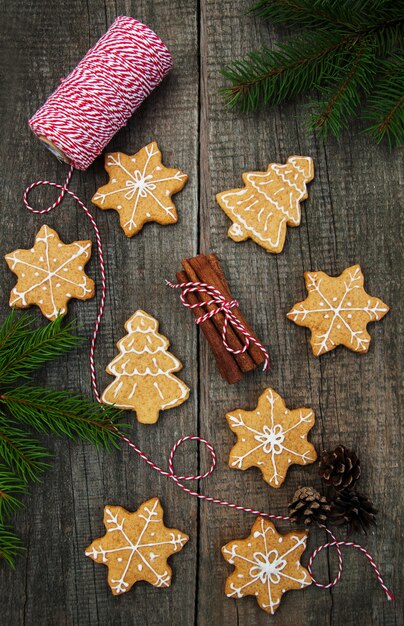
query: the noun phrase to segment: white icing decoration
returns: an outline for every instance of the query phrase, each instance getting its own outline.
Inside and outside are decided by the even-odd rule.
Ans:
[[[219,197],[226,207],[226,212],[234,223],[229,232],[230,237],[246,236],[243,229],[248,232],[253,239],[257,239],[271,248],[278,248],[284,235],[285,223],[295,226],[299,225],[301,219],[300,202],[307,198],[306,182],[313,178],[313,165],[310,157],[290,157],[285,165],[273,163],[269,165],[266,172],[250,172],[243,175],[244,182],[250,186],[240,189],[220,193]],[[287,188],[291,188],[288,204],[284,205],[277,199],[277,195]],[[277,230],[274,237],[269,236],[268,231],[275,217],[278,221]],[[300,168],[296,159],[308,162],[308,172]],[[285,185],[274,192],[272,187],[279,184],[279,178]],[[255,217],[258,221],[260,231],[254,227]],[[299,173],[303,177],[300,181],[296,181]],[[258,197],[252,193],[251,187],[258,193]],[[283,216],[279,219],[279,213]],[[238,223],[239,229],[235,228]]]
[[[31,291],[40,287],[45,291],[49,288],[52,311],[43,314],[50,319],[56,317],[59,311],[55,303],[54,285],[52,279],[56,277],[61,280],[65,287],[72,284],[78,290],[74,297],[79,298],[84,298],[92,292],[92,286],[88,287],[88,278],[84,273],[76,282],[64,275],[60,274],[61,270],[66,274],[69,270],[69,264],[81,256],[89,257],[91,248],[91,242],[73,242],[64,246],[69,247],[74,246],[75,250],[68,259],[62,262],[56,267],[51,268],[50,247],[50,241],[57,237],[57,233],[44,224],[36,238],[35,242],[44,242],[45,246],[45,258],[41,255],[37,261],[45,263],[42,267],[33,262],[31,263],[19,258],[16,251],[6,256],[12,270],[21,265],[36,270],[33,275],[40,278],[39,280],[22,291],[17,290],[17,286],[12,290],[12,294],[16,297],[10,299],[10,305],[20,304],[25,307],[29,305],[26,298]],[[66,292],[66,298],[72,298],[71,293]],[[64,244],[58,242],[57,246],[61,248]],[[56,287],[60,287],[62,283],[56,283]],[[30,252],[35,252],[34,247]],[[43,300],[38,303],[43,305]]]
[[[259,546],[254,546],[255,550],[250,558],[241,552],[236,541],[230,544],[230,548],[224,547],[223,551],[229,563],[237,566],[237,561],[241,564],[249,563],[248,580],[239,585],[234,582],[230,584],[231,593],[226,593],[228,597],[241,598],[249,594],[248,587],[258,584],[263,586],[267,600],[261,603],[262,608],[268,609],[272,615],[280,604],[280,600],[272,600],[272,587],[278,585],[284,580],[290,580],[298,584],[302,588],[311,584],[307,571],[303,569],[299,578],[285,572],[288,561],[287,557],[299,548],[304,548],[306,544],[306,536],[302,537],[295,535],[291,537],[294,543],[291,547],[282,552],[282,546],[275,550],[271,545],[271,538],[274,542],[277,533],[273,525],[260,518],[260,530],[254,532],[254,539],[260,539]],[[272,533],[273,537],[266,538],[268,533]],[[258,596],[259,592],[255,590],[254,595]],[[278,542],[283,542],[281,537]]]
[[[156,144],[152,143],[144,147],[147,157],[142,171],[135,169],[131,171],[125,167],[121,160],[121,154],[108,154],[107,166],[116,166],[128,176],[124,183],[124,187],[110,191],[102,192],[97,192],[94,197],[94,201],[98,201],[103,205],[107,197],[118,194],[123,195],[126,200],[133,200],[133,207],[131,215],[128,221],[123,224],[123,228],[127,227],[129,231],[133,231],[138,227],[135,219],[140,199],[148,197],[152,199],[154,204],[162,210],[165,215],[169,215],[172,220],[176,221],[175,207],[172,204],[167,206],[160,201],[159,197],[155,194],[158,184],[174,180],[180,181],[187,177],[181,171],[177,170],[174,175],[161,178],[155,177],[155,173],[160,171],[162,168],[158,166],[148,174],[149,164],[153,156],[161,154]],[[150,213],[146,213],[146,217],[151,218]],[[110,183],[116,182],[116,179],[111,179]],[[135,158],[130,160],[135,163]],[[121,209],[121,204],[116,208]]]
[[[139,310],[124,324],[128,334],[117,343],[120,353],[109,364],[106,371],[117,378],[107,387],[102,395],[102,401],[107,404],[114,404],[118,407],[136,411],[139,421],[148,421],[149,411],[154,410],[158,416],[158,411],[179,405],[187,399],[189,394],[189,388],[178,378],[173,374],[182,368],[181,362],[172,354],[168,351],[169,343],[166,337],[158,333],[158,321],[143,311]],[[144,393],[150,399],[145,408],[142,399]]]
[[[273,474],[269,478],[269,484],[279,485],[284,479],[285,475],[280,473],[277,466],[277,459],[286,452],[292,455],[298,463],[303,465],[314,461],[312,454],[313,450],[312,445],[308,443],[308,448],[303,454],[289,448],[286,436],[289,432],[299,428],[303,424],[312,424],[313,412],[306,409],[300,409],[298,421],[290,426],[286,420],[283,425],[275,421],[275,411],[276,403],[283,404],[282,398],[269,387],[263,396],[268,404],[269,408],[269,415],[262,417],[261,422],[258,426],[250,426],[242,415],[236,415],[228,414],[228,419],[233,431],[239,429],[247,434],[251,433],[248,438],[252,446],[242,455],[238,456],[234,455],[230,457],[231,466],[238,469],[247,469],[250,465],[243,467],[245,459],[260,450],[263,454],[268,456],[268,460],[255,461],[251,464],[264,465],[271,464]],[[241,441],[245,442],[245,438],[239,435]]]
[[[157,497],[151,507],[144,506],[142,512],[138,515],[144,522],[138,536],[132,539],[126,531],[125,526],[125,517],[119,515],[119,511],[114,515],[108,507],[105,511],[106,515],[104,522],[108,533],[120,533],[121,540],[116,548],[104,549],[100,544],[97,549],[94,545],[84,553],[96,561],[100,556],[103,563],[107,562],[110,554],[122,553],[123,557],[117,557],[118,562],[127,561],[120,578],[111,580],[111,587],[118,594],[126,593],[130,584],[125,577],[130,569],[132,560],[136,557],[140,559],[137,569],[141,572],[144,566],[155,576],[155,580],[152,584],[157,587],[169,587],[171,580],[171,574],[165,569],[161,572],[157,571],[158,567],[151,564],[160,554],[149,551],[151,547],[156,548],[165,545],[171,545],[173,553],[179,551],[187,541],[187,537],[176,530],[177,534],[170,529],[164,529],[170,538],[165,541],[148,540],[152,536],[149,531],[150,524],[162,523],[162,518],[156,510],[159,503]]]
[[[331,301],[326,297],[321,287],[323,280],[317,280],[317,273],[307,273],[306,285],[308,293],[316,291],[322,299],[319,304],[322,310],[305,308],[304,302],[298,304],[288,313],[288,317],[294,321],[304,321],[309,314],[323,313],[327,310],[327,315],[323,315],[323,319],[329,319],[328,327],[325,331],[316,333],[313,345],[317,346],[319,355],[335,347],[335,343],[331,336],[334,324],[338,322],[337,328],[341,328],[341,323],[349,332],[350,342],[355,350],[365,350],[370,341],[367,334],[366,330],[354,330],[348,320],[352,319],[351,311],[359,311],[365,313],[371,321],[377,321],[389,310],[379,299],[375,299],[369,298],[366,306],[352,307],[352,302],[346,302],[346,298],[353,290],[363,288],[363,275],[359,267],[354,266],[348,270],[348,277],[344,284],[344,291],[339,298],[334,296]]]

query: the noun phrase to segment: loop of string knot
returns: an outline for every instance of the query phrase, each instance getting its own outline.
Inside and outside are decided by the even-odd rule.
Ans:
[[[216,307],[195,319],[195,323],[199,325],[208,320],[219,313],[223,313],[224,319],[222,333],[222,341],[227,351],[235,355],[243,354],[248,350],[250,343],[254,343],[261,351],[265,357],[263,371],[269,370],[269,356],[268,352],[258,339],[255,338],[239,320],[232,310],[234,308],[239,306],[238,300],[234,299],[230,301],[225,298],[222,293],[211,284],[195,281],[176,283],[166,280],[166,284],[171,288],[181,290],[180,298],[183,305],[189,309],[201,308],[216,305]],[[229,324],[237,330],[243,335],[244,343],[243,347],[239,349],[231,348],[227,340],[227,332]],[[186,300],[186,295],[193,292],[202,293],[206,293],[211,299],[207,301],[202,300],[194,304],[189,304]]]

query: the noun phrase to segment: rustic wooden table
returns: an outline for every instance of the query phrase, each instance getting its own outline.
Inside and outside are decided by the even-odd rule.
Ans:
[[[220,69],[224,63],[263,43],[273,45],[281,32],[244,14],[250,4],[247,0],[160,0],[131,2],[127,0],[2,0],[2,41],[4,80],[1,94],[2,162],[1,209],[1,255],[18,247],[29,247],[43,220],[26,212],[21,201],[24,185],[43,176],[61,182],[67,170],[29,133],[27,119],[119,14],[133,15],[155,29],[173,52],[174,70],[111,143],[113,148],[132,153],[155,138],[168,164],[176,165],[189,174],[189,183],[175,199],[181,218],[176,226],[147,225],[132,241],[124,236],[115,213],[93,209],[105,243],[109,295],[96,357],[100,385],[111,381],[103,369],[116,353],[115,342],[124,335],[123,322],[139,307],[160,319],[162,332],[170,338],[172,350],[184,363],[182,377],[193,390],[187,403],[163,415],[157,425],[148,427],[133,422],[129,433],[156,462],[165,466],[171,445],[183,434],[199,434],[214,443],[219,459],[217,472],[198,487],[203,492],[276,513],[284,513],[295,489],[299,484],[319,485],[316,466],[292,468],[281,490],[270,490],[257,471],[237,472],[227,467],[227,456],[234,439],[224,420],[225,412],[237,406],[253,408],[262,389],[271,384],[292,407],[307,405],[314,409],[318,419],[311,437],[318,450],[341,442],[359,451],[363,467],[362,487],[380,508],[378,530],[363,539],[399,600],[389,604],[363,556],[345,549],[342,583],[328,592],[313,587],[286,595],[275,617],[277,624],[393,625],[401,623],[400,572],[403,555],[400,495],[402,484],[402,440],[400,436],[400,358],[403,346],[400,320],[399,154],[374,145],[357,126],[325,144],[305,129],[304,101],[248,115],[227,111],[217,89],[223,84]],[[0,564],[1,623],[9,625],[120,624],[179,626],[257,625],[272,622],[251,597],[236,601],[225,598],[222,585],[230,569],[220,555],[220,547],[230,539],[248,534],[253,516],[197,501],[152,470],[125,445],[110,454],[87,445],[49,438],[55,462],[42,483],[32,488],[25,508],[15,516],[15,524],[27,547],[26,556],[19,558],[15,572]],[[164,279],[174,277],[181,258],[203,251],[218,252],[242,307],[257,332],[271,347],[272,373],[256,372],[232,388],[220,379],[210,352],[176,294],[164,287]],[[132,510],[152,495],[161,497],[168,524],[186,531],[192,540],[172,561],[175,576],[169,591],[140,584],[124,597],[113,597],[106,583],[106,569],[84,557],[84,547],[103,532],[102,515],[104,503],[119,504]],[[289,229],[283,254],[270,255],[253,243],[235,244],[225,236],[230,222],[215,203],[214,193],[240,184],[241,171],[264,168],[270,160],[283,161],[291,154],[311,155],[316,167],[299,229]],[[304,297],[303,271],[317,268],[335,275],[357,261],[362,265],[369,293],[381,297],[393,310],[383,321],[371,326],[372,344],[367,356],[340,348],[318,359],[310,353],[308,333],[285,319],[291,304]],[[86,346],[39,374],[42,384],[91,394]],[[94,236],[85,217],[68,198],[62,207],[45,219],[67,241]],[[106,179],[101,158],[86,173],[75,173],[71,186],[86,202]],[[69,315],[76,317],[81,334],[89,336],[97,313],[97,300],[72,304]],[[205,466],[206,454],[191,443],[178,454],[178,470],[189,472]],[[15,279],[2,262],[0,287],[2,319],[8,312],[8,295]],[[324,582],[335,569],[335,555],[321,556],[315,570]],[[34,200],[40,207],[49,201],[49,190],[39,190]],[[326,539],[319,531],[310,534],[309,548]],[[100,284],[95,254],[88,271]]]

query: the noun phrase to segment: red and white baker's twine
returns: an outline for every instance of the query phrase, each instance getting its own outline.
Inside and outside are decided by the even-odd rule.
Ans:
[[[90,220],[96,238],[101,278],[101,295],[98,312],[92,336],[89,357],[92,385],[96,400],[100,402],[95,369],[94,352],[107,295],[105,268],[102,244],[98,227],[91,213],[77,195],[68,189],[74,167],[85,170],[102,151],[106,144],[159,82],[171,67],[172,59],[166,47],[148,27],[129,17],[119,17],[107,32],[85,56],[72,73],[68,76],[30,121],[30,126],[36,134],[53,142],[65,155],[71,164],[67,177],[63,185],[46,180],[40,180],[31,184],[24,192],[24,203],[28,210],[36,214],[46,214],[58,206],[66,194],[74,198]],[[162,469],[149,458],[125,435],[119,432],[123,440],[153,469],[172,480],[185,492],[201,500],[271,519],[293,521],[289,516],[271,514],[199,493],[185,486],[181,481],[192,481],[208,478],[216,467],[216,456],[213,446],[200,436],[184,436],[177,441],[171,450],[168,461],[168,470]],[[224,314],[222,339],[226,349],[234,354],[240,354],[246,351],[251,342],[257,345],[265,356],[264,370],[269,367],[269,358],[266,349],[237,319],[231,309],[238,305],[236,299],[228,302],[218,290],[209,284],[196,282],[173,284],[167,281],[170,287],[182,289],[181,297],[183,304],[189,309],[214,303],[218,307],[195,320],[199,325],[220,311]],[[328,528],[323,527],[333,540],[316,548],[309,560],[308,569],[314,585],[327,590],[338,583],[342,574],[342,560],[341,547],[352,547],[362,552],[368,560],[389,600],[393,600],[393,595],[386,586],[372,557],[366,549],[356,543],[337,540]],[[211,466],[205,473],[192,475],[176,475],[174,469],[174,456],[179,446],[188,441],[195,441],[204,445],[211,453]],[[335,546],[338,557],[338,573],[333,581],[325,585],[318,582],[312,574],[312,564],[319,552]],[[60,190],[60,194],[52,205],[42,210],[36,210],[28,203],[28,195],[31,190],[41,185],[49,186]],[[241,350],[233,350],[227,343],[228,324],[232,325],[245,336],[245,344]],[[212,299],[208,302],[190,306],[185,300],[186,294],[192,291],[205,291]]]
[[[63,152],[75,168],[85,170],[103,150],[106,145],[169,71],[172,66],[172,58],[166,46],[150,28],[131,17],[119,16],[110,28],[87,53],[76,67],[61,83],[44,104],[29,121],[30,127],[37,136],[49,140]]]
[[[269,368],[269,355],[267,351],[260,341],[251,334],[243,324],[241,324],[231,309],[239,306],[238,301],[234,299],[230,301],[226,300],[222,293],[212,285],[202,282],[186,282],[175,284],[167,280],[166,284],[174,289],[181,289],[181,293],[180,297],[183,305],[189,309],[208,307],[215,304],[215,308],[202,315],[195,319],[195,323],[199,325],[210,319],[215,315],[219,313],[224,313],[224,320],[222,332],[222,341],[227,351],[233,354],[238,355],[244,353],[249,348],[250,343],[254,343],[261,351],[265,357],[263,372]],[[241,332],[245,339],[244,346],[240,349],[233,349],[228,345],[227,338],[227,332],[229,323]],[[186,295],[193,292],[206,293],[211,299],[207,301],[202,301],[191,305],[186,300]]]

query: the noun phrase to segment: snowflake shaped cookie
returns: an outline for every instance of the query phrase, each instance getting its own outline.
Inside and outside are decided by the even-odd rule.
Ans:
[[[65,245],[60,239],[56,231],[45,224],[37,234],[33,248],[16,250],[4,256],[9,267],[17,276],[18,280],[10,295],[10,306],[18,308],[26,308],[32,305],[38,305],[43,315],[53,321],[59,314],[63,315],[67,313],[67,303],[72,298],[86,300],[94,296],[94,282],[83,271],[85,264],[90,260],[92,243],[88,240],[73,242]]]
[[[222,547],[222,554],[226,561],[235,566],[234,571],[226,578],[225,592],[229,598],[241,598],[248,595],[254,595],[261,609],[273,615],[279,606],[283,594],[290,590],[304,588],[312,583],[308,572],[300,563],[300,557],[305,549],[308,533],[304,531],[294,531],[285,535],[279,534],[271,521],[258,517],[252,527],[249,537],[232,541]]]
[[[304,465],[312,463],[316,460],[317,454],[312,444],[307,441],[307,434],[316,422],[312,409],[302,408],[291,410],[287,409],[283,400],[272,388],[268,388],[261,394],[255,411],[247,411],[238,409],[227,414],[226,418],[230,428],[237,436],[237,442],[230,452],[229,461],[229,468],[245,470],[251,467],[258,467],[262,473],[264,480],[272,487],[279,488],[285,479],[288,468],[293,464]]]
[[[120,152],[105,154],[105,168],[109,175],[109,183],[101,187],[92,198],[92,202],[101,209],[113,209],[118,212],[121,226],[128,237],[132,237],[140,231],[146,222],[153,221],[166,225],[176,223],[178,219],[177,211],[171,199],[172,194],[179,192],[188,180],[188,176],[179,170],[165,167],[162,163],[161,154],[156,142],[152,142],[133,155],[127,155]]]
[[[158,498],[152,498],[142,504],[136,512],[130,512],[119,506],[104,506],[104,524],[107,531],[105,535],[93,541],[84,553],[96,562],[105,564],[108,568],[108,583],[114,596],[128,592],[137,581],[145,581],[156,587],[169,587],[171,583],[172,571],[167,562],[168,557],[182,549],[190,537],[176,529],[167,528],[163,522],[163,510]]]
[[[338,277],[331,277],[323,272],[308,272],[304,274],[308,297],[295,305],[286,316],[298,325],[311,329],[311,346],[315,356],[319,356],[334,349],[339,345],[343,345],[355,352],[368,352],[371,337],[366,330],[368,323],[380,320],[388,313],[389,307],[381,300],[366,293],[364,289],[364,278],[359,264],[348,268]]]
[[[287,226],[299,226],[301,218],[300,202],[308,197],[306,184],[313,179],[314,175],[313,161],[310,157],[290,156],[285,164],[270,163],[266,172],[243,172],[242,177],[245,187],[240,189],[233,189],[217,194],[217,202],[233,223],[228,232],[228,236],[237,242],[250,238],[269,252],[278,253],[282,251],[285,242]]]

